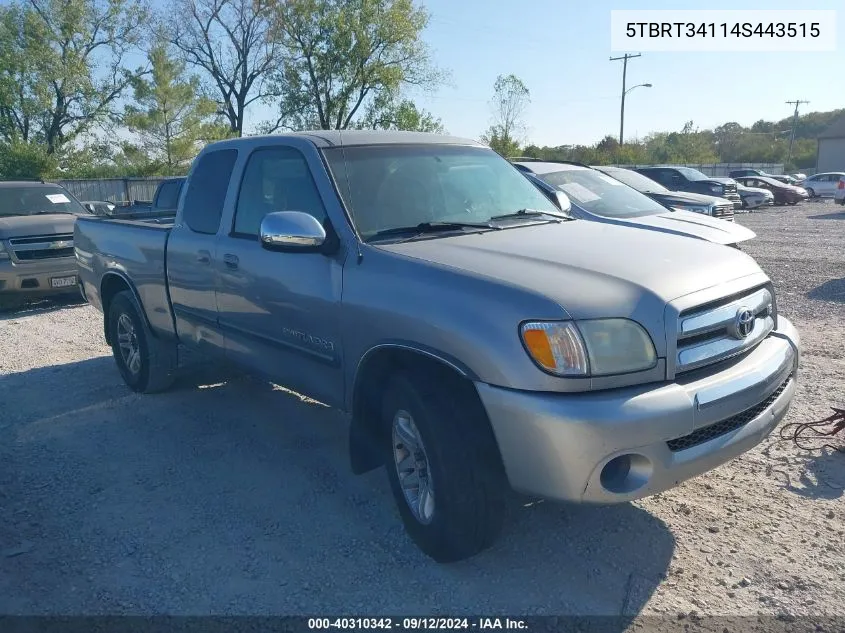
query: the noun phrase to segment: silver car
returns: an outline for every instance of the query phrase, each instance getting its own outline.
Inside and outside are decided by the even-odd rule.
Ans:
[[[826,172],[811,176],[804,180],[801,185],[807,192],[810,198],[819,197],[834,197],[840,181],[845,176],[845,172]]]
[[[769,190],[760,188],[750,187],[743,185],[738,182],[737,186],[738,192],[741,198],[743,209],[751,210],[766,206],[774,206],[774,194]]]

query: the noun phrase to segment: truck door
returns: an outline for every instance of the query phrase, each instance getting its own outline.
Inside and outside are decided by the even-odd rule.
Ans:
[[[298,148],[287,145],[276,145],[254,149],[246,161],[229,231],[221,231],[219,246],[218,314],[229,358],[283,385],[333,406],[342,406],[344,389],[341,354],[342,350],[337,317],[340,305],[342,285],[342,259],[314,252],[281,252],[264,249],[259,239],[260,224],[266,213],[278,211],[299,211],[311,214],[326,226],[327,220],[325,206],[306,157]],[[333,191],[327,177],[323,177],[325,190]]]
[[[219,329],[216,299],[217,277],[217,234],[234,165],[237,158],[237,149],[224,149],[206,153],[200,156],[187,182],[181,214],[168,239],[166,255],[168,284],[178,334],[181,341],[207,351],[225,353],[225,344]]]

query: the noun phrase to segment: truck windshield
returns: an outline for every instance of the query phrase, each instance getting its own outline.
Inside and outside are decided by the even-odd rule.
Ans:
[[[688,180],[692,181],[709,180],[709,177],[703,173],[695,169],[686,167],[680,167],[676,169],[685,176]]]
[[[566,194],[572,203],[588,212],[605,217],[633,217],[664,213],[667,209],[633,188],[597,170],[585,168],[574,168],[537,175],[540,179]]]
[[[654,180],[636,172],[628,169],[621,168],[597,167],[597,169],[637,190],[642,193],[668,193],[668,189]]]
[[[11,186],[0,186],[0,216],[23,216],[57,214],[89,215],[82,205],[77,201],[64,189],[58,186],[31,185]]]
[[[325,155],[346,206],[361,236],[366,239],[390,230],[432,223],[460,223],[465,225],[498,222],[497,216],[508,216],[527,209],[537,213],[512,216],[517,221],[541,214],[567,217],[556,207],[512,165],[490,149],[480,147],[438,144],[376,145],[326,149]]]

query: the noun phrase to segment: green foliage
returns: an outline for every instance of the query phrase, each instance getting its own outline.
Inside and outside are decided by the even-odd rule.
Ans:
[[[202,142],[219,138],[226,133],[226,127],[216,118],[217,106],[215,102],[201,94],[199,77],[187,76],[184,62],[170,56],[165,45],[157,44],[149,54],[152,69],[149,78],[138,77],[133,80],[134,103],[126,106],[124,119],[130,131],[137,133],[141,139],[140,148],[154,170],[167,174],[177,173],[185,170],[198,152]]]
[[[17,140],[10,143],[0,143],[0,180],[31,179],[49,178],[56,173],[57,163],[55,155],[48,154],[44,146]]]
[[[124,56],[142,37],[141,27],[148,16],[138,0],[31,0],[27,3],[18,0],[0,8],[0,47],[2,58],[0,88],[2,103],[0,110],[0,137],[6,140],[39,141],[45,144],[49,154],[55,153],[65,144],[88,132],[96,123],[105,123],[114,112],[114,106],[139,71],[130,71],[123,67]]]
[[[388,93],[385,93],[372,101],[365,114],[354,126],[360,129],[376,129],[412,131],[434,133],[445,133],[445,129],[440,119],[435,117],[427,111],[419,109],[414,102],[409,99],[399,99]]]
[[[430,87],[440,82],[440,74],[431,64],[422,33],[428,22],[428,12],[412,0],[288,0],[277,4],[276,37],[287,54],[278,72],[274,74],[275,93],[280,94],[279,117],[268,129],[345,129],[353,126],[368,104],[382,104],[386,109],[391,106],[390,96],[398,94],[403,87],[414,86]],[[390,113],[373,112],[370,119],[390,118]]]
[[[612,164],[709,163],[786,163],[792,120],[788,118],[777,122],[758,121],[748,128],[734,122],[728,122],[712,130],[697,130],[691,121],[686,123],[680,132],[660,132],[649,135],[640,142],[627,143],[621,147],[613,136],[608,136],[593,146],[573,145],[554,147],[529,146],[523,151],[525,155],[554,160],[573,160],[590,164]],[[822,113],[811,113],[798,117],[791,164],[785,164],[786,171],[815,167],[817,144],[816,137],[839,117],[845,115],[845,109]]]

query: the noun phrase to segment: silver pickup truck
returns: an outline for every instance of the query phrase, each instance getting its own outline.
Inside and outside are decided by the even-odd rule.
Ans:
[[[137,392],[154,392],[170,386],[182,346],[231,360],[255,373],[341,410],[349,417],[351,469],[358,474],[384,465],[406,530],[423,551],[439,562],[464,559],[492,544],[501,526],[508,488],[548,499],[592,503],[625,502],[662,491],[719,465],[760,443],[785,415],[796,388],[799,342],[797,331],[778,311],[772,284],[753,259],[736,249],[692,238],[574,219],[558,208],[505,159],[475,142],[450,137],[398,132],[324,131],[227,140],[207,146],[194,162],[172,220],[79,219],[75,228],[75,249],[84,296],[105,314],[105,334],[125,382]]]

